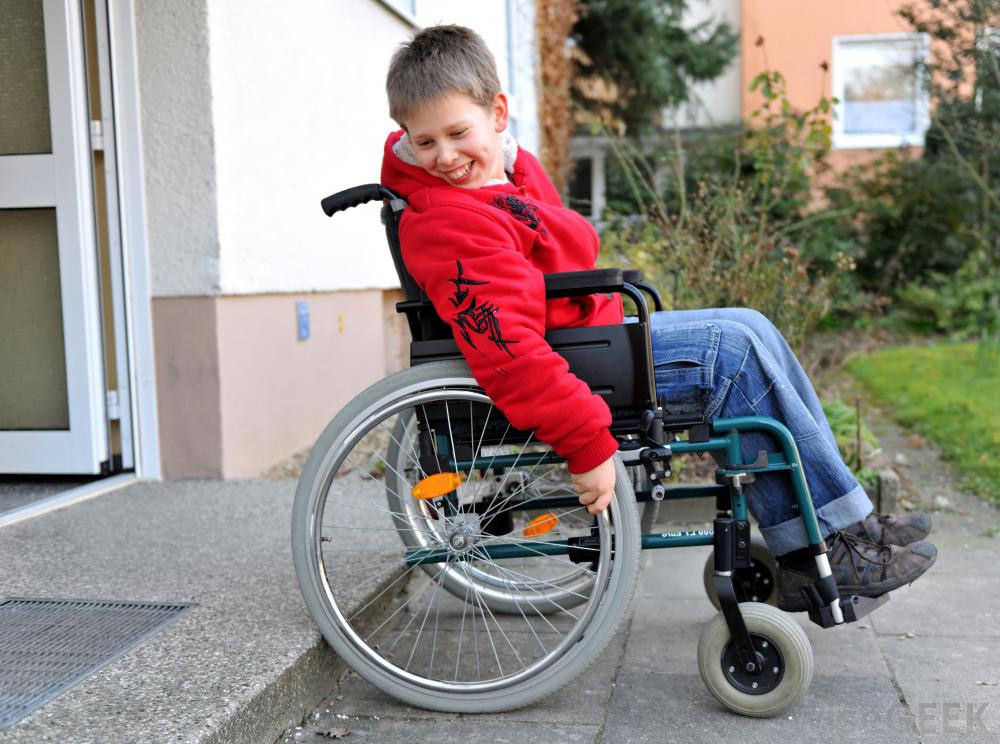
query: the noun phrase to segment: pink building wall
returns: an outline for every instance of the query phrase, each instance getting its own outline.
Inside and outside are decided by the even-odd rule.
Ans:
[[[821,96],[832,97],[832,73],[821,69],[822,64],[832,65],[833,37],[843,35],[906,33],[912,31],[898,14],[898,10],[904,3],[899,0],[838,0],[832,3],[813,0],[741,0],[741,113],[745,118],[760,104],[758,94],[748,92],[748,86],[755,76],[767,68],[779,71],[785,78],[789,97],[796,108],[805,109],[814,106]],[[881,154],[883,149],[838,149],[831,152],[829,162],[836,171],[854,164],[868,162]],[[758,47],[755,42],[762,37],[765,43]]]

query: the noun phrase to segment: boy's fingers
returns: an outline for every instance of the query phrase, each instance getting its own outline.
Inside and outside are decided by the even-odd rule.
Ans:
[[[592,514],[597,514],[605,510],[609,506],[612,496],[612,491],[607,491],[602,494],[592,503],[588,502],[587,511]]]

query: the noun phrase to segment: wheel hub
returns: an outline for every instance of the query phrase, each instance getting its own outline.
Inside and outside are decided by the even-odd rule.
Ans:
[[[743,598],[747,601],[767,603],[774,590],[774,579],[767,567],[756,560],[752,560],[749,568],[734,570],[736,581],[743,593]]]
[[[759,671],[747,670],[739,661],[735,645],[730,640],[723,651],[721,662],[725,676],[734,688],[751,695],[762,695],[776,688],[781,681],[784,671],[784,661],[780,651],[770,638],[751,632],[750,636],[753,647],[759,658],[763,656],[763,662]]]
[[[467,514],[457,516],[446,534],[446,541],[449,551],[455,555],[465,555],[473,549],[480,536],[478,515],[473,514]]]

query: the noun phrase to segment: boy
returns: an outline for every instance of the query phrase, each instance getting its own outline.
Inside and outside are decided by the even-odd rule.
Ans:
[[[452,324],[454,336],[474,375],[516,429],[530,430],[565,458],[581,503],[596,514],[609,505],[615,479],[612,457],[619,447],[609,432],[610,410],[545,342],[545,329],[622,323],[621,299],[599,295],[545,301],[543,274],[592,269],[599,250],[598,234],[583,217],[563,207],[559,196],[536,159],[517,145],[506,131],[509,112],[489,49],[476,33],[457,25],[425,28],[394,54],[386,80],[391,115],[403,127],[386,140],[381,181],[410,202],[399,226],[404,262],[443,320]],[[670,403],[703,405],[708,416],[770,415],[786,424],[795,436],[830,552],[830,563],[842,594],[880,595],[914,580],[935,562],[936,548],[923,540],[931,525],[926,514],[879,515],[842,460],[811,384],[779,332],[760,314],[744,308],[654,313],[651,319],[657,389]],[[765,473],[750,492],[750,505],[771,551],[779,559],[779,608],[805,610],[798,588],[811,581],[815,566],[787,478]],[[766,446],[752,434],[743,439],[748,453]]]

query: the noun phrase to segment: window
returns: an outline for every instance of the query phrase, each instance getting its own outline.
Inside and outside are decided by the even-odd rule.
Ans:
[[[927,48],[926,36],[918,34],[893,34],[887,35],[834,37],[833,54],[833,94],[839,101],[833,126],[833,145],[837,148],[895,147],[902,145],[922,145],[929,118],[929,103],[927,93],[919,78],[916,62],[926,60]]]
[[[1000,87],[1000,29],[992,28],[985,28],[977,41],[978,52],[978,64],[976,72],[976,82],[975,103],[977,112],[983,109],[983,99],[984,91],[994,102],[994,107]],[[998,64],[992,64],[994,59]]]
[[[405,21],[414,27],[418,27],[416,20],[416,0],[380,0],[381,3],[393,11]]]

